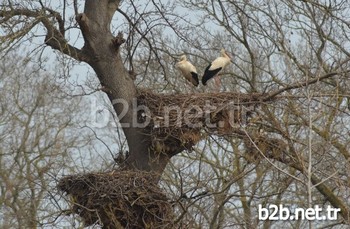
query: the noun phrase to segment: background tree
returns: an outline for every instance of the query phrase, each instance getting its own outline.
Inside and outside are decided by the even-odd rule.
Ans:
[[[234,55],[233,63],[223,76],[224,90],[246,93],[266,93],[272,96],[279,96],[278,102],[261,106],[257,116],[233,132],[231,136],[213,137],[209,133],[207,138],[196,145],[195,152],[190,154],[184,150],[189,147],[172,148],[159,154],[149,138],[142,133],[142,129],[133,127],[123,128],[128,144],[129,155],[124,168],[151,171],[162,174],[167,165],[161,184],[170,193],[175,204],[179,223],[191,227],[202,227],[221,228],[233,226],[250,227],[263,226],[267,228],[273,224],[290,224],[295,227],[313,226],[312,222],[298,221],[284,222],[258,221],[257,216],[257,204],[282,203],[291,207],[310,207],[316,204],[324,207],[330,205],[342,209],[336,222],[324,221],[323,225],[349,223],[349,178],[346,172],[349,168],[348,107],[348,96],[347,91],[349,54],[347,50],[349,44],[347,12],[349,6],[346,1],[328,1],[321,3],[310,1],[276,1],[262,2],[240,1],[192,1],[166,3],[162,1],[139,2],[93,1],[70,2],[65,1],[52,5],[39,1],[9,2],[2,7],[3,51],[18,45],[17,40],[29,39],[45,32],[45,44],[77,60],[87,62],[96,74],[101,86],[95,88],[104,91],[112,103],[117,99],[123,99],[129,106],[126,116],[120,117],[120,123],[133,123],[133,113],[132,101],[137,95],[136,86],[152,88],[156,92],[180,92],[184,81],[178,80],[174,67],[175,59],[180,52],[185,52],[196,66],[204,68],[215,57],[222,46]],[[82,48],[76,43],[73,31],[80,30],[84,42]],[[113,107],[117,114],[122,113],[123,105],[115,102]],[[120,31],[126,32],[125,48],[119,48],[125,40],[120,36],[115,36]],[[175,155],[179,155],[170,164],[168,160]]]
[[[24,58],[10,51],[7,55],[7,60],[1,62],[0,72],[1,86],[1,117],[0,122],[1,126],[0,165],[1,170],[0,181],[0,201],[1,211],[0,224],[2,228],[35,228],[39,225],[45,225],[58,217],[60,209],[53,197],[57,195],[55,189],[56,181],[63,174],[72,171],[79,171],[78,155],[73,150],[78,147],[83,148],[90,140],[91,134],[74,135],[74,132],[80,129],[75,116],[79,113],[79,104],[81,98],[67,96],[68,87],[60,85],[55,78],[44,71],[30,57]],[[85,154],[88,158],[88,149]],[[83,121],[83,117],[78,120]]]

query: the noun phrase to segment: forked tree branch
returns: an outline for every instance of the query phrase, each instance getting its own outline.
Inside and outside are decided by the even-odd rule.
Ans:
[[[46,10],[50,12],[50,15],[42,15],[45,13],[42,11],[37,11],[25,9],[13,9],[9,10],[1,10],[0,13],[1,21],[3,22],[8,21],[17,16],[24,16],[35,19],[35,22],[39,21],[46,29],[47,33],[45,39],[45,43],[54,49],[58,50],[67,55],[79,61],[88,61],[88,56],[81,50],[69,44],[67,40],[64,37],[64,28],[62,24],[62,18],[58,12],[46,9]],[[55,27],[53,23],[48,19],[51,17],[55,17],[59,24],[59,30]]]

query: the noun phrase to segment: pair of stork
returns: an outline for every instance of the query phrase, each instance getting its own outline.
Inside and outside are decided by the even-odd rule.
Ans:
[[[214,78],[216,84],[219,88],[220,84],[219,73],[231,62],[231,58],[223,48],[220,52],[221,56],[217,58],[212,62],[209,65],[205,70],[205,71],[201,80],[203,85],[206,85],[208,80]],[[199,85],[199,81],[198,74],[196,69],[187,59],[185,55],[180,56],[180,60],[176,65],[176,66],[182,73],[185,78],[195,86],[197,87]]]

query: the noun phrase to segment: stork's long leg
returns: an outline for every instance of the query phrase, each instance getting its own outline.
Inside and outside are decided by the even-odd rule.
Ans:
[[[217,91],[220,92],[221,90],[221,78],[219,74],[215,76],[214,79]]]

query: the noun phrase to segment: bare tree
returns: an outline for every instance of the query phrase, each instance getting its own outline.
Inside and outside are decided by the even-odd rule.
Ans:
[[[85,62],[92,67],[100,83],[100,90],[106,93],[121,123],[128,145],[128,156],[121,164],[124,171],[144,171],[156,173],[156,183],[174,155],[182,156],[183,161],[172,161],[163,176],[168,191],[173,193],[173,199],[179,216],[176,222],[185,226],[219,228],[238,226],[249,228],[260,226],[267,228],[274,223],[268,221],[260,222],[257,216],[258,204],[280,203],[307,208],[317,204],[342,209],[335,224],[349,224],[348,182],[349,154],[347,91],[349,66],[348,37],[347,2],[281,1],[258,2],[244,1],[175,1],[171,3],[153,0],[148,3],[86,0],[69,2],[65,1],[52,5],[39,1],[9,2],[3,5],[0,14],[4,34],[2,47],[4,51],[16,46],[18,40],[31,38],[45,30],[45,45],[78,61]],[[202,108],[206,100],[225,106],[220,100],[237,100],[242,99],[234,105],[249,104],[256,115],[247,119],[233,119],[239,127],[224,127],[211,129],[207,126],[200,128],[174,125],[165,130],[155,124],[164,122],[160,110],[174,103],[184,105],[193,103]],[[224,89],[231,92],[220,94],[162,95],[139,89],[147,87],[159,92],[182,92],[174,65],[175,57],[181,52],[185,52],[197,66],[204,68],[222,46],[233,54],[233,63],[223,74]],[[81,33],[84,44],[81,49],[74,45],[74,39],[69,33],[77,28]],[[225,116],[227,108],[211,114],[210,119],[215,120],[217,114]],[[149,107],[151,114],[139,110],[135,104]],[[140,126],[139,122],[151,117],[150,125]],[[75,183],[70,181],[62,185],[68,190]],[[308,223],[297,221],[292,226],[301,227]],[[197,145],[196,155],[186,154]],[[130,222],[122,222],[127,228]],[[109,183],[102,179],[99,184]],[[125,39],[120,31],[128,35]],[[217,122],[228,120],[217,118]],[[181,113],[186,107],[180,106]]]
[[[221,155],[219,149],[223,149],[227,156],[218,160],[213,156],[208,159],[203,155],[189,158],[201,160],[202,165],[207,164],[224,172],[228,166],[218,166],[226,160],[235,161],[232,157],[237,157],[237,162],[230,172],[244,168],[253,178],[247,175],[231,184],[227,199],[220,201],[219,207],[213,208],[213,214],[208,214],[208,204],[197,204],[204,199],[215,201],[215,195],[222,195],[228,189],[223,184],[215,186],[221,191],[210,192],[210,188],[206,189],[198,182],[200,174],[191,183],[192,199],[183,196],[183,185],[177,184],[180,209],[184,216],[201,215],[200,225],[216,225],[220,222],[215,211],[219,209],[225,213],[227,226],[255,227],[260,225],[268,229],[272,224],[291,225],[303,228],[307,226],[320,225],[320,222],[259,222],[257,216],[258,204],[265,206],[274,203],[307,208],[318,204],[324,208],[329,204],[340,209],[344,218],[324,223],[334,226],[348,221],[349,211],[348,195],[345,190],[349,189],[344,182],[347,178],[339,174],[348,169],[347,157],[348,145],[346,122],[348,124],[347,91],[340,88],[348,86],[348,54],[344,48],[348,43],[347,32],[343,29],[348,26],[343,13],[349,6],[344,2],[337,4],[329,1],[325,5],[309,1],[279,1],[260,4],[246,1],[212,1],[210,6],[200,1],[183,4],[194,12],[203,12],[211,22],[224,27],[225,31],[217,37],[211,35],[210,39],[218,38],[223,44],[234,48],[235,60],[230,75],[224,78],[226,85],[235,85],[230,90],[257,91],[273,91],[272,96],[285,91],[289,92],[277,102],[261,108],[259,114],[248,125],[230,139],[219,139],[215,141],[218,145],[213,148],[213,154]],[[192,164],[191,160],[184,164],[176,165],[179,175],[172,178],[186,183],[188,165]],[[335,73],[340,77],[324,80],[319,80],[325,75]],[[191,31],[201,30],[204,26],[198,26]],[[235,143],[232,147],[226,148],[231,142]],[[226,38],[230,39],[230,45],[225,42]],[[194,41],[200,38],[190,36]],[[204,28],[202,34],[210,29]],[[317,81],[313,86],[309,83]],[[200,146],[199,153],[204,149]],[[221,177],[215,173],[215,178]]]
[[[58,216],[60,206],[56,203],[52,204],[55,200],[55,191],[54,187],[57,179],[64,171],[68,171],[77,164],[72,161],[75,155],[71,152],[72,148],[80,146],[89,142],[76,135],[72,135],[72,131],[77,127],[74,123],[74,114],[77,114],[80,99],[68,97],[66,93],[57,82],[37,65],[23,57],[16,55],[12,52],[7,54],[8,59],[2,62],[0,67],[1,91],[1,117],[0,122],[1,126],[0,165],[1,169],[0,182],[0,200],[1,210],[0,225],[4,228],[35,228],[39,225],[44,225]]]

